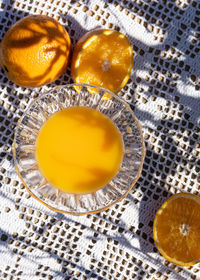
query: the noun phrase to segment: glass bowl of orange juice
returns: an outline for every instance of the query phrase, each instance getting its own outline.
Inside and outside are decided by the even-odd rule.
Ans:
[[[23,183],[32,196],[54,211],[76,215],[80,215],[99,212],[105,210],[125,197],[139,178],[141,172],[145,154],[145,147],[141,127],[130,107],[126,102],[114,94],[105,89],[83,84],[69,84],[71,85],[58,86],[43,94],[33,101],[19,121],[16,128],[13,145],[13,151],[14,161],[17,173]]]

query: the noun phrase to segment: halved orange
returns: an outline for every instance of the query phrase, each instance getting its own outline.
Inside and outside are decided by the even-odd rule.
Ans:
[[[158,211],[155,217],[154,221],[153,230],[154,240],[157,247],[161,254],[169,261],[177,265],[182,266],[190,266],[196,263],[200,262],[200,197],[193,194],[185,193],[177,193],[179,194],[172,195],[161,207]]]
[[[71,71],[72,77],[75,83],[84,83],[105,88],[109,90],[114,93],[118,92],[124,87],[128,80],[130,76],[133,64],[133,51],[130,42],[126,36],[118,31],[106,29],[99,29],[90,31],[81,37],[79,41],[75,45],[72,58]]]

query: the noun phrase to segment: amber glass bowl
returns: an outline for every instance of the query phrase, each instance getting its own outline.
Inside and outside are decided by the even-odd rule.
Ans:
[[[129,105],[123,100],[107,90],[84,84],[69,84],[71,85],[58,86],[40,96],[40,97],[33,101],[19,121],[16,128],[13,145],[13,149],[14,161],[17,173],[31,195],[51,209],[55,211],[76,215],[86,214],[99,212],[106,209],[119,201],[126,196],[139,178],[144,160],[145,150],[141,127]],[[47,120],[50,116],[58,111],[73,106],[84,106],[92,108],[101,112],[111,119],[120,131],[123,140],[124,148],[124,154],[120,169],[114,178],[106,185],[94,192],[86,194],[74,194],[62,192],[51,185],[41,174],[35,159],[35,145],[37,137],[41,127]],[[104,98],[109,92],[111,99]],[[92,94],[94,89],[96,93]]]

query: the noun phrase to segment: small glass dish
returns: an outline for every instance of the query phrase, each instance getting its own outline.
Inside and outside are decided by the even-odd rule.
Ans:
[[[80,215],[99,212],[108,208],[122,199],[127,195],[138,179],[141,173],[145,154],[145,147],[143,139],[141,127],[133,112],[128,104],[117,96],[107,90],[84,84],[69,84],[71,85],[58,86],[43,94],[31,103],[31,104],[18,122],[14,137],[13,148],[14,162],[17,173],[23,183],[31,195],[51,209],[55,211],[76,215]],[[104,114],[112,120],[119,130],[122,136],[124,147],[124,154],[120,169],[114,178],[106,185],[92,193],[84,194],[74,194],[62,192],[49,184],[47,179],[42,176],[35,159],[35,145],[37,137],[41,127],[47,120],[50,116],[58,111],[73,106],[84,106],[92,108],[99,111]],[[104,97],[109,93],[111,98]],[[96,93],[92,94],[94,89]]]

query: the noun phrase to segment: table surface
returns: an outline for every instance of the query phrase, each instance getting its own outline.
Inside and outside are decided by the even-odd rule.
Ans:
[[[0,191],[0,279],[28,280],[49,279],[97,279],[101,280],[114,279],[198,279],[200,275],[200,265],[184,268],[168,263],[158,252],[153,241],[152,228],[154,216],[161,204],[172,194],[183,191],[200,195],[200,65],[199,61],[200,41],[200,2],[188,0],[135,1],[101,0],[97,1],[31,0],[12,1],[0,0],[0,34],[1,38],[12,24],[21,18],[30,14],[42,14],[52,16],[65,26],[74,44],[86,31],[99,27],[119,30],[128,36],[134,51],[134,66],[129,81],[120,94],[132,107],[142,126],[147,151],[141,176],[129,195],[122,201],[108,210],[100,213],[81,217],[77,217],[56,213],[48,209],[30,196],[17,176],[14,168],[11,148],[13,140],[14,129],[19,118],[34,98],[57,84],[72,83],[70,69],[56,82],[35,90],[18,87],[7,79],[4,73],[0,72]]]

